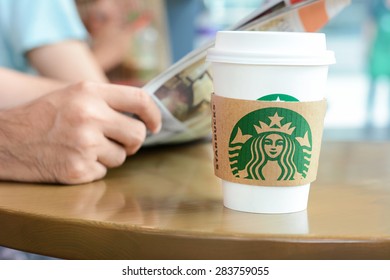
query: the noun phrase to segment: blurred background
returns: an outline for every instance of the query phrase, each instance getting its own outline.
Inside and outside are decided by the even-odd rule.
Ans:
[[[328,111],[326,117],[324,138],[344,140],[365,139],[380,140],[388,137],[390,115],[389,111],[390,105],[388,78],[377,74],[373,79],[369,68],[371,57],[370,50],[378,28],[375,24],[375,20],[381,21],[383,29],[390,28],[390,18],[386,24],[386,13],[390,11],[387,7],[388,0],[352,0],[351,4],[334,17],[320,32],[324,32],[327,36],[328,49],[335,51],[337,63],[329,68],[328,96]],[[130,72],[113,71],[111,78],[118,82],[142,85],[192,50],[213,39],[217,31],[229,28],[268,0],[167,0],[163,1],[147,0],[142,1],[129,0],[138,9],[138,13],[133,13],[134,18],[143,18],[144,22],[140,25],[133,39],[132,52],[125,63],[129,66]],[[389,57],[379,57],[383,62]],[[146,17],[139,16],[146,13]],[[129,72],[133,77],[129,79]]]
[[[368,67],[370,57],[370,49],[376,34],[375,18],[375,9],[386,9],[386,7],[378,4],[382,0],[352,0],[351,4],[334,17],[320,32],[324,32],[327,37],[328,49],[335,51],[337,63],[330,67],[327,92],[328,104],[328,110],[325,121],[325,139],[349,140],[358,140],[362,139],[379,140],[388,137],[390,98],[389,99],[390,90],[387,77],[377,77],[375,85],[370,86],[371,79]],[[192,45],[196,47],[213,38],[216,31],[227,28],[235,23],[265,2],[264,0],[243,0],[239,1],[229,0],[191,0],[198,10],[195,20],[195,32]],[[171,38],[174,61],[182,56],[186,51],[179,49],[179,36]],[[178,0],[168,0],[168,8],[178,2],[187,2]],[[390,26],[390,21],[380,24]],[[390,57],[382,57],[383,60],[389,60]]]

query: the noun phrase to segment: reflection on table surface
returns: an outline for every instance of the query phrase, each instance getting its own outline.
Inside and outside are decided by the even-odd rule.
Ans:
[[[68,226],[76,233],[84,227],[91,227],[98,236],[99,229],[110,232],[163,235],[168,238],[174,236],[187,237],[191,240],[198,239],[272,240],[289,242],[293,240],[316,242],[343,241],[352,242],[382,240],[390,243],[390,220],[387,216],[390,210],[390,143],[323,142],[318,178],[312,185],[307,211],[289,214],[270,215],[245,213],[231,210],[223,207],[220,180],[213,175],[211,142],[199,142],[183,145],[144,149],[135,156],[128,159],[122,167],[110,171],[105,179],[93,183],[76,186],[66,186],[35,184],[0,183],[0,220],[5,230],[0,231],[0,245],[11,246],[20,249],[36,250],[36,246],[27,244],[26,237],[16,237],[25,234],[21,230],[29,232],[28,226],[21,227],[16,224],[19,220],[25,222],[31,220],[31,228],[36,223],[49,229],[41,228],[41,234],[56,235]],[[103,237],[112,242],[110,234],[104,232]],[[63,257],[72,257],[70,252],[61,252]],[[45,250],[36,253],[51,253]],[[111,257],[116,253],[108,255],[101,255]],[[45,239],[40,242],[45,245]]]

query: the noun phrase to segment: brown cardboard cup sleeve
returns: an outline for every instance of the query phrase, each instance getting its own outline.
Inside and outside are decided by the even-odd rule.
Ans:
[[[247,185],[270,186],[298,186],[308,184],[316,180],[322,137],[324,118],[326,110],[326,100],[305,102],[275,101],[247,100],[228,98],[212,94],[212,122],[214,162],[215,175],[224,180]]]

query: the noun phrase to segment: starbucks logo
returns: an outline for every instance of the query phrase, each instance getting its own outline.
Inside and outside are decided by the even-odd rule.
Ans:
[[[232,173],[236,177],[257,180],[293,180],[305,178],[307,174],[310,163],[312,150],[312,136],[310,127],[304,117],[296,112],[289,109],[276,107],[269,107],[250,112],[239,120],[231,132],[229,144],[229,161]],[[279,94],[273,94],[259,100],[269,100],[270,96],[274,101],[299,101],[290,96]]]

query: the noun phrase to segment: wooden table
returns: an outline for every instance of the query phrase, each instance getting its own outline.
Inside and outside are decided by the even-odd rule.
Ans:
[[[323,142],[318,179],[312,185],[308,210],[293,214],[275,215],[253,214],[234,211],[223,207],[220,180],[213,176],[211,143],[204,142],[177,146],[145,149],[129,159],[122,167],[112,170],[104,180],[77,186],[65,186],[34,184],[0,183],[0,245],[55,257],[75,259],[390,259],[390,142]]]

